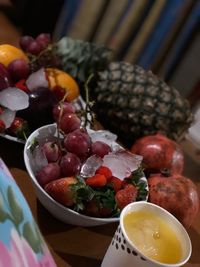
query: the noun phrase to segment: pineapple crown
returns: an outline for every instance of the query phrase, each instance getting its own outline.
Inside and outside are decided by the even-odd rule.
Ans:
[[[103,45],[92,43],[87,42],[80,40],[76,40],[68,37],[64,37],[59,41],[57,42],[56,47],[56,55],[60,58],[62,69],[68,73],[73,77],[80,83],[85,83],[89,76],[95,72],[105,69],[109,62],[111,57],[112,51]]]

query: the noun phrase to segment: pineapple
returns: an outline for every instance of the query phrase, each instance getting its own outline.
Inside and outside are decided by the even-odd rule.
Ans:
[[[62,70],[66,71],[69,74],[76,79],[79,84],[84,84],[90,75],[94,72],[102,70],[108,65],[109,60],[111,56],[111,50],[102,45],[81,41],[83,40],[76,40],[68,37],[64,37],[58,42],[57,42],[55,51],[60,60]]]
[[[96,85],[93,89],[93,96],[96,100],[95,111],[98,120],[104,127],[117,134],[121,143],[128,147],[132,145],[136,139],[143,136],[153,134],[159,131],[160,132],[165,134],[170,138],[176,140],[190,124],[192,120],[192,116],[190,110],[188,101],[182,98],[177,90],[171,87],[150,72],[145,70],[137,65],[133,65],[127,62],[113,62],[103,71],[99,72],[96,78]]]

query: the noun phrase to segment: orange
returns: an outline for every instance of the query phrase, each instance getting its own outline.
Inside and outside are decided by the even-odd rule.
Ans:
[[[14,46],[7,44],[3,44],[1,45],[0,46],[0,63],[7,67],[11,62],[17,59],[23,59],[28,62],[28,59],[25,53],[20,49]]]
[[[46,71],[47,77],[49,81],[49,85],[52,90],[56,89],[59,87],[65,90],[66,98],[67,101],[72,101],[79,96],[80,92],[79,87],[77,83],[70,75],[65,72],[55,68],[47,68]]]

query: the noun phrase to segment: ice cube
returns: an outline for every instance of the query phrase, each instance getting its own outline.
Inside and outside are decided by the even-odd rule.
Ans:
[[[29,90],[32,91],[37,88],[40,87],[44,87],[48,88],[49,86],[49,84],[47,80],[44,68],[42,68],[37,71],[31,74],[26,81],[26,84]]]
[[[97,169],[101,166],[103,161],[102,158],[96,155],[91,155],[93,156],[90,156],[82,166],[80,174],[84,177],[90,177],[94,175]]]
[[[48,142],[52,142],[57,140],[58,138],[57,131],[56,127],[48,127],[48,124],[47,126],[40,129],[38,129],[37,136],[37,140],[40,146],[41,144],[41,147],[44,143]],[[62,138],[61,135],[60,138]]]
[[[6,129],[10,127],[15,117],[16,113],[16,111],[13,111],[9,109],[4,109],[3,113],[0,115],[0,120],[1,120],[5,123]]]
[[[135,155],[123,149],[119,149],[121,150],[111,152],[107,155],[104,156],[103,161],[103,165],[109,168],[112,172],[112,174],[122,180],[127,177],[129,177],[134,170],[138,169],[139,165],[140,166],[142,159],[142,157],[137,155]]]
[[[126,177],[129,177],[131,174],[131,170],[127,164],[123,161],[122,162],[121,158],[116,155],[115,152],[112,152],[107,155],[104,156],[103,161],[103,166],[104,166],[108,167],[111,171],[113,175],[114,176],[122,180]]]
[[[121,149],[117,151],[116,152],[115,154],[124,162],[125,162],[126,166],[127,164],[131,171],[132,172],[138,169],[141,164],[143,157],[139,155],[132,154],[132,153],[126,150],[122,149]]]
[[[17,110],[21,110],[27,108],[29,105],[29,98],[28,94],[21,90],[17,88],[13,87],[9,87],[0,92],[0,105],[14,111]]]
[[[109,145],[110,145],[114,142],[116,141],[117,137],[118,136],[106,130],[99,130],[97,131],[96,131],[89,133],[91,138],[92,142],[100,141],[105,143]]]
[[[35,174],[42,168],[48,164],[47,158],[46,157],[42,151],[40,146],[39,145],[34,148],[33,152],[32,153],[29,149],[29,156],[32,169]]]

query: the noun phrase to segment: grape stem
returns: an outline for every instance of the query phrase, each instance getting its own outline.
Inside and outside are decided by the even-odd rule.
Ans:
[[[59,122],[56,123],[57,133],[57,141],[60,151],[63,151],[63,148],[61,142],[60,134],[63,134],[60,129],[59,124]]]
[[[95,119],[95,116],[93,112],[92,113],[92,108],[94,104],[94,101],[90,101],[89,92],[89,87],[88,85],[92,79],[94,75],[92,73],[88,78],[84,86],[85,92],[85,99],[86,103],[85,107],[83,111],[83,115],[85,120],[84,121],[84,126],[85,128],[88,124],[92,127],[93,127]],[[91,117],[90,119],[88,116],[89,114]]]
[[[46,56],[47,57],[49,57],[55,54],[55,52],[54,51],[56,46],[53,44],[49,44],[45,49],[41,51],[38,55],[34,55],[30,53],[27,53],[27,55],[30,61],[30,67],[36,67],[36,70],[40,67],[41,67],[39,63],[40,59]],[[49,64],[49,67],[51,67],[51,64]],[[44,67],[48,67],[47,65]],[[33,70],[31,71],[35,71],[35,70]]]

